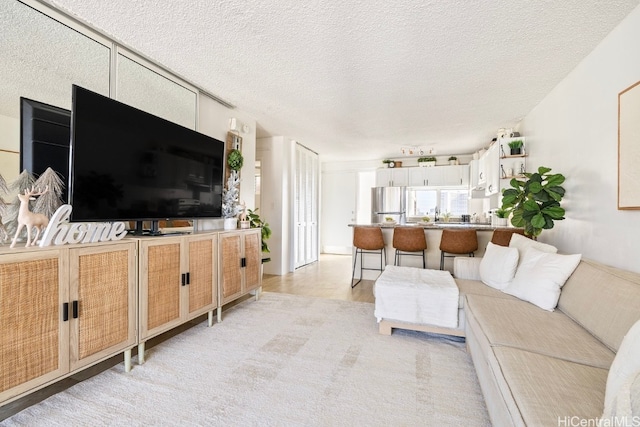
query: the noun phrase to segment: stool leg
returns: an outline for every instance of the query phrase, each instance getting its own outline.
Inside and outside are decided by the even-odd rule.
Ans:
[[[399,264],[399,256],[398,249],[395,249],[394,262],[394,266],[398,266]]]
[[[355,271],[357,260],[359,250],[360,249],[356,248],[354,259],[353,267],[352,271],[352,275],[351,286],[352,288],[356,286],[360,281],[361,279],[357,282],[354,285],[353,281],[355,276]],[[361,263],[363,259],[361,252]],[[361,277],[362,279],[362,275],[361,273]]]
[[[423,269],[426,269],[426,257],[424,249],[422,252],[423,264]]]
[[[445,269],[444,268],[444,251],[441,251],[440,269],[441,270]]]

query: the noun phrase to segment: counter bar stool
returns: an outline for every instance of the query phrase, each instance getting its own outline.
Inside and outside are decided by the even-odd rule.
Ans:
[[[505,246],[509,246],[512,234],[516,233],[519,234],[524,235],[524,229],[518,228],[496,228],[493,232],[491,243],[498,245]]]
[[[363,270],[376,270],[383,271],[386,264],[386,254],[384,241],[381,228],[379,227],[373,227],[355,226],[353,232],[353,245],[356,249],[354,259],[351,284],[352,289],[362,280]],[[364,261],[364,254],[380,254],[380,268],[367,268],[363,267]],[[358,254],[360,254],[360,272],[361,270],[360,278],[355,284],[353,283],[355,272]],[[383,261],[383,255],[384,257],[384,264]]]
[[[393,246],[395,249],[395,254],[394,265],[399,265],[400,261],[400,256],[405,255],[418,256],[422,256],[423,268],[426,268],[426,256],[425,251],[427,248],[427,244],[424,229],[421,227],[395,227],[393,235]]]
[[[444,270],[444,257],[453,257],[445,254],[445,252],[453,255],[467,254],[471,257],[475,256],[474,251],[478,249],[478,244],[476,230],[474,229],[458,230],[448,229],[443,229],[439,249],[440,247],[441,253],[440,270]]]

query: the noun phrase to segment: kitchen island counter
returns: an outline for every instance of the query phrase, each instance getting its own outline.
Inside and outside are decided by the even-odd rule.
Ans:
[[[432,269],[439,269],[440,261],[440,253],[439,246],[443,228],[454,229],[475,229],[477,232],[478,244],[478,248],[475,252],[475,257],[483,257],[487,244],[492,238],[493,230],[505,227],[494,227],[489,224],[477,223],[451,223],[441,222],[432,224],[419,224],[415,223],[403,224],[390,224],[386,223],[376,224],[349,224],[349,227],[362,226],[379,226],[382,230],[386,252],[386,265],[393,265],[394,261],[395,250],[393,247],[393,231],[395,227],[407,226],[424,228],[427,244],[426,256],[427,268]],[[406,266],[422,268],[422,261],[421,257],[407,256],[401,257],[401,265]],[[379,264],[379,258],[375,255],[365,254],[365,267],[373,267]],[[365,280],[375,280],[380,273],[376,271],[366,270],[363,273]],[[452,272],[453,262],[453,258],[445,258],[445,269]],[[358,256],[356,266],[356,278],[359,274],[360,266],[360,258]],[[355,247],[352,252],[352,258],[355,254]]]

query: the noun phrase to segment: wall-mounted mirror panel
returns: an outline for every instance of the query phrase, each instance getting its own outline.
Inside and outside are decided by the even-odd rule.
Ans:
[[[7,180],[13,179],[19,173],[20,121],[20,96],[67,109],[71,109],[71,85],[76,84],[109,96],[110,47],[95,40],[27,5],[16,0],[0,1],[0,26],[2,33],[0,40],[0,119],[0,173]]]
[[[197,97],[196,93],[182,86],[138,62],[122,54],[117,54],[117,90],[116,98],[120,101],[193,130],[196,128],[196,113]]]

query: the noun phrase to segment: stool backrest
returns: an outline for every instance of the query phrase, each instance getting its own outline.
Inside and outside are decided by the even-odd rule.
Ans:
[[[354,247],[366,250],[378,250],[384,248],[385,245],[381,229],[380,227],[369,227],[358,226],[354,227],[353,242]]]
[[[427,249],[427,244],[424,229],[420,227],[395,227],[393,237],[393,247],[401,251],[412,252],[422,251]]]
[[[456,254],[467,254],[476,251],[478,248],[477,234],[475,229],[463,230],[455,230],[443,228],[439,249],[444,252]]]
[[[498,228],[494,230],[492,237],[491,242],[497,245],[505,246],[509,246],[510,240],[511,240],[511,236],[515,233],[519,234],[524,235],[524,229],[516,228]]]

